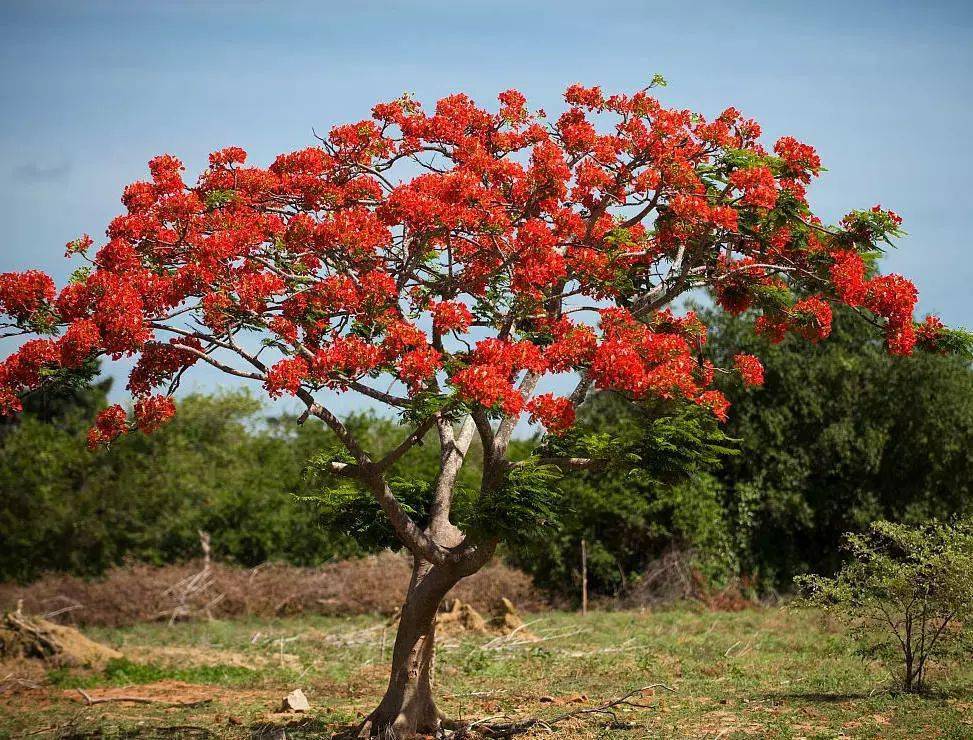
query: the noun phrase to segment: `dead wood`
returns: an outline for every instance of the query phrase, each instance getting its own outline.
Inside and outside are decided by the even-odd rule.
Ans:
[[[18,609],[17,611],[5,613],[0,624],[0,657],[40,659],[55,665],[78,666],[96,666],[123,656],[120,652],[89,639],[74,628],[49,622],[43,619],[28,617]]]
[[[163,700],[137,696],[123,696],[91,697],[87,692],[79,688],[77,690],[82,696],[86,706],[115,702],[122,702],[146,704],[162,704],[171,707],[175,707],[190,708],[205,705],[213,702],[213,699],[205,699],[187,702],[171,702]]]
[[[553,731],[554,726],[572,718],[597,715],[607,717],[612,725],[619,726],[616,709],[623,707],[651,709],[653,705],[633,701],[633,698],[641,699],[644,693],[658,689],[674,692],[674,689],[664,684],[657,683],[634,690],[624,695],[597,706],[583,708],[564,713],[548,719],[533,717],[520,720],[509,720],[505,717],[490,717],[479,720],[469,725],[469,729],[491,738],[507,738],[522,734],[534,728],[538,728]]]

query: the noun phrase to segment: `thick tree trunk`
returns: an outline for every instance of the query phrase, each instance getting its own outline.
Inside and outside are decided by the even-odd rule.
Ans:
[[[461,577],[453,572],[416,558],[411,581],[402,610],[393,650],[390,681],[384,697],[379,705],[366,720],[360,735],[387,738],[407,738],[417,733],[435,734],[443,724],[444,717],[436,705],[433,693],[436,615],[443,598]]]

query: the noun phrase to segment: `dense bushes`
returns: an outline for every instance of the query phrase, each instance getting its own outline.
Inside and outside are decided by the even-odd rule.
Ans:
[[[879,519],[913,524],[973,512],[973,371],[958,359],[926,354],[889,358],[864,322],[847,309],[836,313],[831,338],[815,346],[791,338],[774,347],[754,337],[749,319],[716,318],[711,350],[718,359],[734,351],[750,351],[764,358],[767,370],[763,389],[726,388],[734,403],[726,432],[739,441],[740,454],[727,458],[717,473],[736,530],[734,537],[744,571],[756,575],[763,584],[788,588],[794,575],[805,572],[833,573],[842,560],[841,538],[845,532],[863,532],[871,522]]]
[[[563,504],[558,528],[548,536],[537,539],[513,554],[516,562],[534,575],[540,585],[576,596],[579,592],[581,539],[586,541],[589,587],[593,594],[618,594],[654,561],[673,549],[691,551],[692,567],[698,568],[707,580],[724,581],[737,571],[736,555],[721,487],[713,474],[727,441],[710,417],[693,413],[688,416],[658,416],[647,410],[637,409],[611,394],[598,394],[584,406],[581,422],[612,438],[628,435],[644,440],[637,470],[623,472],[611,467],[564,477],[560,482]]]
[[[127,558],[160,564],[199,556],[199,529],[212,533],[214,557],[249,566],[274,558],[298,564],[311,564],[357,552],[350,538],[319,528],[310,512],[291,495],[302,490],[304,461],[328,441],[320,426],[258,420],[259,405],[247,395],[239,392],[214,396],[190,396],[184,399],[177,420],[153,436],[134,435],[121,439],[107,452],[88,452],[83,438],[90,420],[87,403],[70,406],[48,420],[28,412],[16,427],[7,428],[0,439],[0,532],[0,579],[30,580],[46,569],[86,575],[98,574]]]

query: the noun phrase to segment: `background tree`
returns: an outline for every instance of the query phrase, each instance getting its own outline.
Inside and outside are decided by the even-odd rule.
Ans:
[[[585,539],[589,588],[591,594],[618,595],[639,582],[653,562],[671,553],[699,572],[709,582],[725,581],[739,573],[738,549],[722,483],[715,474],[724,455],[735,454],[737,441],[726,436],[712,417],[693,408],[659,409],[646,404],[634,405],[613,393],[596,393],[579,410],[579,422],[613,440],[641,441],[640,464],[634,468],[620,466],[584,471],[558,481],[562,504],[556,529],[547,536],[525,542],[511,553],[517,565],[533,575],[535,583],[575,600],[580,594],[580,544]]]
[[[190,395],[180,400],[180,413],[173,423],[151,436],[133,435],[116,440],[109,455],[85,450],[84,439],[96,411],[105,408],[105,384],[79,394],[84,401],[75,407],[41,399],[51,388],[35,394],[29,404],[44,409],[60,405],[63,411],[54,417],[26,409],[18,424],[0,438],[0,530],[0,579],[26,581],[52,570],[95,576],[127,559],[160,564],[200,557],[198,530],[211,533],[214,557],[249,567],[273,559],[304,565],[360,553],[361,549],[349,536],[319,527],[293,494],[310,494],[303,472],[310,455],[334,442],[332,432],[315,424],[296,426],[294,418],[261,419],[261,404],[244,390],[208,396]],[[394,423],[366,418],[355,423],[375,426],[375,436]]]
[[[973,372],[966,360],[921,352],[908,357],[888,357],[866,324],[848,308],[837,309],[829,341],[815,345],[789,338],[775,346],[753,334],[754,315],[735,317],[708,311],[704,320],[711,321],[712,339],[708,348],[716,363],[741,350],[760,355],[766,364],[765,383],[761,389],[746,389],[728,379],[723,389],[736,405],[725,432],[739,441],[740,454],[724,459],[717,475],[723,489],[728,520],[735,523],[743,570],[756,575],[765,587],[789,588],[793,577],[802,572],[834,573],[840,562],[843,532],[862,532],[875,520],[920,524],[931,519],[969,514],[973,476]]]
[[[416,563],[394,644],[389,688],[367,723],[372,734],[436,730],[442,721],[431,687],[436,609],[453,584],[485,565],[502,539],[540,537],[555,510],[551,490],[557,471],[640,462],[639,448],[570,428],[591,387],[617,392],[634,401],[693,403],[724,419],[728,403],[712,381],[717,368],[699,356],[705,328],[694,314],[678,317],[668,307],[686,291],[706,287],[726,311],[762,310],[756,329],[778,340],[791,330],[815,341],[827,337],[835,300],[864,309],[883,328],[890,351],[907,355],[916,343],[937,351],[968,348],[969,338],[931,319],[917,328],[912,319],[916,288],[901,276],[865,277],[865,260],[879,241],[898,234],[899,217],[880,208],[851,212],[837,228],[826,228],[810,213],[803,190],[821,167],[813,148],[784,136],[770,153],[759,143],[760,127],[730,108],[711,121],[689,111],[665,109],[646,89],[624,96],[574,84],[564,95],[569,108],[554,122],[528,110],[523,94],[504,91],[497,114],[479,108],[463,94],[446,97],[430,115],[409,97],[374,107],[372,119],[334,128],[318,147],[280,156],[266,169],[245,166],[246,153],[235,146],[215,153],[194,187],[185,185],[180,161],[166,154],[150,161],[152,180],[129,185],[122,196],[127,211],[109,225],[107,242],[61,292],[37,270],[2,276],[0,291],[10,334],[55,334],[25,341],[0,369],[0,407],[16,412],[21,394],[98,356],[138,355],[127,386],[136,398],[131,423],[121,405],[103,410],[89,436],[90,445],[109,444],[131,427],[153,433],[173,415],[172,394],[187,368],[199,362],[262,385],[271,396],[291,394],[335,433],[343,448],[319,468],[368,492]],[[392,448],[369,450],[325,401],[334,392],[355,392],[401,411],[413,430]],[[397,496],[391,466],[430,432],[440,441],[440,463],[419,511]],[[479,484],[468,505],[453,511],[456,483],[475,435],[484,449]],[[527,459],[510,460],[512,434],[525,412],[549,431]],[[735,356],[732,366],[751,384],[763,378],[757,357]],[[542,379],[575,374],[566,396],[540,392]],[[86,254],[94,241],[85,236],[67,245],[71,253]]]
[[[763,387],[747,387],[738,376],[720,375],[716,381],[734,407],[723,429],[736,453],[685,468],[688,477],[616,470],[586,471],[558,483],[567,505],[555,534],[532,542],[516,553],[516,561],[542,584],[574,598],[578,593],[580,539],[587,539],[589,583],[592,592],[611,595],[636,584],[651,563],[675,548],[710,582],[744,574],[760,589],[790,591],[793,577],[803,572],[834,573],[841,561],[843,532],[862,532],[876,519],[913,524],[969,514],[973,473],[973,371],[963,358],[927,353],[891,358],[869,327],[851,308],[836,306],[829,340],[814,344],[792,335],[777,345],[755,334],[753,312],[737,316],[717,310],[700,311],[709,330],[705,353],[718,365],[726,365],[740,351],[760,356],[765,367]],[[609,394],[598,394],[582,407],[579,415],[595,429],[611,435],[645,434],[646,411]]]

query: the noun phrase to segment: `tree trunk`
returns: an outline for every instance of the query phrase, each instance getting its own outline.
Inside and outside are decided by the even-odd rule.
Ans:
[[[444,716],[436,706],[433,693],[436,615],[443,598],[459,580],[461,576],[415,557],[412,577],[402,609],[393,650],[390,680],[387,690],[380,704],[367,718],[362,728],[361,736],[389,738],[407,738],[417,733],[435,734],[443,724]]]

